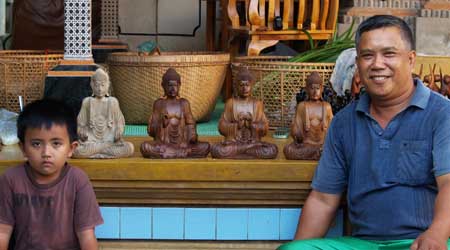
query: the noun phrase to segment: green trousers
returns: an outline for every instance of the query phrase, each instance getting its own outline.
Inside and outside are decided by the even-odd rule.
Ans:
[[[286,243],[277,248],[277,250],[409,250],[410,247],[414,240],[414,239],[401,240],[379,241],[373,241],[363,240],[352,237],[340,237],[336,238],[313,239],[303,240],[299,240]],[[450,250],[450,239],[447,244]]]

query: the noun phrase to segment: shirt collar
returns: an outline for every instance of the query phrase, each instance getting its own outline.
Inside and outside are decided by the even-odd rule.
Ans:
[[[414,91],[413,97],[412,97],[408,107],[413,106],[415,106],[421,109],[425,109],[428,103],[429,98],[431,90],[424,85],[420,79],[414,78],[414,84],[416,87]],[[364,113],[369,114],[370,102],[370,97],[367,93],[363,93],[365,94],[361,95],[356,107],[356,111],[359,111]]]

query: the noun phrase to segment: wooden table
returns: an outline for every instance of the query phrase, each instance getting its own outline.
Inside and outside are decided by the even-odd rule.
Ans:
[[[130,158],[100,160],[102,159],[70,159],[70,163],[83,169],[89,176],[93,184],[99,203],[104,204],[116,204],[167,205],[229,206],[264,207],[272,206],[281,207],[296,207],[302,206],[310,190],[310,184],[316,165],[316,161],[293,161],[284,159],[282,148],[289,141],[266,137],[267,140],[277,144],[280,152],[277,159],[269,160],[228,160],[207,158],[203,159],[181,159],[171,160],[149,159],[142,158],[138,151]],[[0,153],[0,174],[4,172],[6,168],[22,163],[23,158],[17,145],[3,147]],[[136,150],[146,137],[127,137],[126,140],[134,142]],[[201,137],[200,140],[212,142],[220,141],[221,137]]]

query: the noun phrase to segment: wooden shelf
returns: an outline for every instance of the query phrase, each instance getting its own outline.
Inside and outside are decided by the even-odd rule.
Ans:
[[[112,159],[70,159],[70,163],[84,170],[92,181],[98,200],[101,204],[146,205],[171,206],[175,205],[192,206],[225,206],[266,207],[270,206],[283,207],[298,207],[303,204],[310,190],[310,184],[317,162],[313,161],[295,161],[283,159],[282,149],[288,140],[273,139],[268,136],[266,140],[278,144],[279,154],[278,158],[271,160],[228,160],[207,158],[201,159],[185,159],[167,160],[142,158],[138,151],[132,158]],[[0,174],[4,172],[7,168],[21,163],[24,159],[17,145],[4,146],[0,154]],[[151,140],[147,137],[127,137],[126,141],[131,141],[135,146],[135,150],[139,151],[139,145],[145,140]],[[222,137],[199,137],[201,141],[218,142]]]

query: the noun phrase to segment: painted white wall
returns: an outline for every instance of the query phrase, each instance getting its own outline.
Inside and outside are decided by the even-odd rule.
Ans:
[[[5,34],[6,30],[6,1],[4,0],[0,0],[0,36],[3,36]]]
[[[194,28],[198,23],[198,0],[124,0],[119,0],[119,24],[123,33],[156,33],[156,23],[158,23],[158,29],[159,33],[176,33],[191,34]],[[195,37],[188,37],[158,36],[158,43],[163,50],[172,51],[197,51],[206,50],[206,1],[202,0],[202,25],[197,31]],[[135,50],[137,46],[143,42],[151,40],[155,41],[155,36],[125,36],[121,35],[120,39],[128,44],[131,50]],[[156,10],[157,2],[158,1],[158,7]]]

